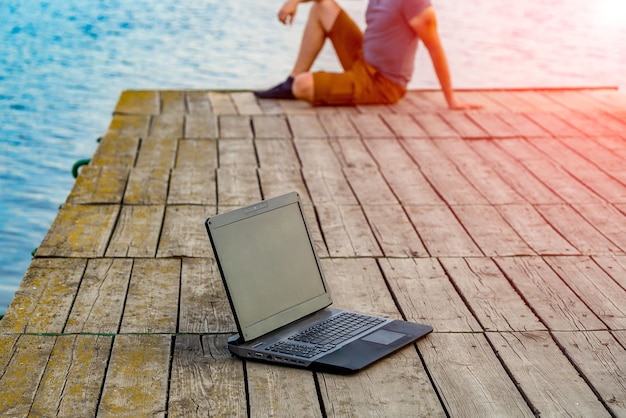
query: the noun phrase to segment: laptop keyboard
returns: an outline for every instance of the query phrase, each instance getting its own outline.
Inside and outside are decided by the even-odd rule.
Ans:
[[[344,312],[337,315],[310,327],[288,338],[288,341],[280,341],[266,348],[267,350],[275,352],[307,358],[311,358],[321,353],[331,350],[340,344],[384,322],[384,319],[350,312]],[[307,345],[301,343],[313,344]]]

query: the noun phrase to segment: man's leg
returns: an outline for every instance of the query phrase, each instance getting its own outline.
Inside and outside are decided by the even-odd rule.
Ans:
[[[304,29],[300,47],[294,66],[289,77],[286,81],[271,89],[265,92],[258,92],[257,96],[262,98],[265,97],[288,98],[290,92],[295,98],[309,101],[313,101],[313,79],[312,74],[308,72],[323,46],[327,36],[333,26],[335,21],[341,10],[338,4],[333,0],[321,0],[315,2],[310,9],[308,19]],[[292,90],[288,92],[282,91],[286,89]]]

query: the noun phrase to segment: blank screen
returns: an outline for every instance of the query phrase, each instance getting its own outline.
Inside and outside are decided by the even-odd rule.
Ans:
[[[294,203],[215,228],[212,232],[222,271],[241,327],[246,328],[295,306],[315,298],[325,293],[324,284],[298,203]],[[270,321],[264,328],[269,331],[283,324]],[[301,317],[298,315],[292,319],[281,318],[278,322],[288,323]]]

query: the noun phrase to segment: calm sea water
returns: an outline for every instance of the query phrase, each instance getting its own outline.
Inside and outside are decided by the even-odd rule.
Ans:
[[[106,130],[119,93],[125,89],[253,89],[266,87],[283,79],[289,71],[297,48],[307,6],[303,5],[293,27],[283,27],[274,18],[282,0],[186,1],[3,0],[0,4],[0,311],[5,312],[31,260],[31,251],[39,245],[74,182],[69,170],[76,160],[93,155],[97,140]],[[433,0],[439,16],[441,33],[457,87],[626,86],[626,3],[622,0],[547,0],[540,2],[489,0]],[[420,51],[411,88],[438,86],[425,52]],[[365,0],[347,0],[340,2],[362,26]],[[339,69],[331,51],[325,49],[317,68]]]

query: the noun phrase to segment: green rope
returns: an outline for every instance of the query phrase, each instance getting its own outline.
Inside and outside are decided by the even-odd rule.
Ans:
[[[79,168],[90,163],[91,159],[83,159],[76,161],[73,166],[71,171],[74,178],[78,178]]]

